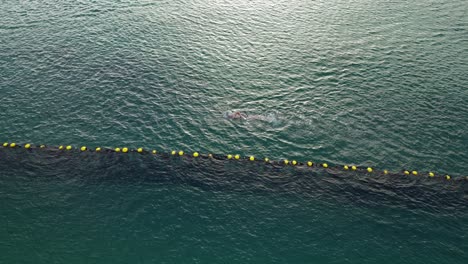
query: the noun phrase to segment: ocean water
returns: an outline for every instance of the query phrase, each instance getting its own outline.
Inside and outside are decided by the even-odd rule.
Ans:
[[[0,263],[468,263],[468,202],[466,172],[468,155],[468,6],[466,1],[397,0],[353,1],[274,0],[104,1],[0,1],[0,142],[8,142],[97,147],[140,147],[166,152],[177,150],[262,157],[329,163],[338,166],[348,164],[395,172],[418,169],[420,176],[402,176],[343,172],[333,170],[274,167],[254,163],[116,153],[64,152],[0,148]],[[251,116],[246,120],[225,119],[225,115],[238,110]],[[429,171],[453,176],[451,181],[423,176]]]

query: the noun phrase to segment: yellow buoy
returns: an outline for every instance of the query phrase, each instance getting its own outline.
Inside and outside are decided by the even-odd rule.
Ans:
[[[152,154],[156,154],[158,152],[156,150],[152,150]]]
[[[255,159],[254,156],[250,156],[249,160],[252,161],[256,160]]]
[[[45,145],[40,145],[40,148],[45,148]]]
[[[117,147],[116,149],[115,147],[115,152],[121,152],[121,149]]]
[[[429,172],[429,177],[434,177],[436,175],[432,172]]]
[[[265,163],[266,162],[269,162],[269,158],[264,158]]]
[[[10,146],[11,148],[15,148],[16,147],[16,143],[11,143]]]
[[[199,153],[198,152],[194,152],[193,155],[193,157],[198,157],[199,155]]]
[[[8,142],[4,142],[6,143],[3,143],[3,147],[8,147],[9,143],[8,145]]]
[[[310,168],[313,164],[313,162],[309,161],[308,160],[307,164]]]
[[[368,167],[367,170],[370,174],[373,170],[371,167]]]
[[[418,172],[416,171],[412,171],[412,174],[416,176],[418,175]]]
[[[240,159],[240,155],[238,154],[236,154],[235,157],[236,160],[239,160]]]
[[[344,170],[349,170],[349,167],[346,165],[344,165],[343,169],[344,167]]]
[[[183,156],[184,154],[185,153],[181,150],[178,152],[179,156]]]
[[[449,180],[451,179],[451,176],[447,175],[446,174],[446,179]]]
[[[174,149],[171,153],[172,155],[176,155],[176,151]]]
[[[384,172],[383,170],[384,174],[388,174],[388,170],[384,170]]]
[[[292,163],[292,165],[297,165],[297,161],[295,160],[293,160]]]
[[[351,167],[353,171],[357,170],[357,167],[355,166],[353,166]]]
[[[71,150],[72,148],[73,147],[69,145],[65,148],[68,150]]]
[[[98,146],[95,150],[96,152],[100,152],[101,150],[100,146],[99,148]]]
[[[142,153],[143,151],[143,147],[142,149],[141,147],[137,149],[138,154],[139,153]]]
[[[323,163],[323,165],[321,165],[325,168],[328,168],[328,164],[327,163]]]
[[[290,164],[289,163],[289,162],[286,158],[284,161],[285,166],[286,165]]]
[[[86,151],[87,150],[86,146],[82,146],[81,149],[81,151]]]
[[[64,148],[61,144],[59,147],[59,150],[62,150]]]
[[[26,148],[24,149],[29,149],[31,146],[29,143],[27,145],[26,143],[24,147]]]
[[[404,173],[405,175],[409,175],[410,174],[409,171],[405,170]]]
[[[122,152],[125,153],[126,153],[130,150],[126,147],[124,147],[123,149],[122,147]]]
[[[232,159],[232,155],[230,154],[228,154],[227,157],[227,159]]]

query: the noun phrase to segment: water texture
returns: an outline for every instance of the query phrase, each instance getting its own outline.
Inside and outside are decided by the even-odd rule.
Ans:
[[[369,1],[257,0],[127,1],[44,1],[0,1],[0,141],[116,147],[121,146],[220,153],[237,153],[279,160],[283,158],[365,166],[396,171],[406,169],[454,175],[451,182],[415,177],[389,177],[329,172],[323,170],[303,171],[233,163],[125,156],[75,153],[65,156],[55,153],[0,149],[0,263],[396,263],[464,263],[468,261],[468,218],[466,182],[456,180],[467,175],[468,119],[468,5],[462,0]],[[224,117],[235,110],[258,118],[232,120]]]

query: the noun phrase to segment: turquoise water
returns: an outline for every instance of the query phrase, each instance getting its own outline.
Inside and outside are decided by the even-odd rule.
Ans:
[[[459,179],[466,175],[468,136],[468,9],[465,1],[303,1],[207,1],[4,1],[0,3],[0,141],[55,145],[146,147],[168,152],[173,149],[219,153],[236,153],[261,157],[371,166],[378,169],[432,171]],[[465,263],[468,259],[467,181],[443,181],[417,177],[391,177],[360,174],[282,169],[234,163],[126,156],[77,153],[64,156],[55,153],[0,149],[0,263],[220,263]],[[227,120],[224,113],[237,110],[262,117],[258,120]]]

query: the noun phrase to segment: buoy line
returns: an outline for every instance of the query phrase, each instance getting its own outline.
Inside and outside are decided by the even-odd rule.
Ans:
[[[142,147],[137,148],[119,147],[112,148],[102,147],[88,148],[87,146],[75,147],[71,145],[50,146],[42,144],[38,145],[29,143],[23,144],[4,142],[1,146],[6,149],[12,149],[21,148],[29,151],[38,150],[53,150],[67,152],[85,152],[108,153],[136,153],[144,155],[157,155],[169,157],[171,156],[178,157],[186,157],[206,159],[242,161],[262,163],[266,165],[281,166],[319,168],[331,170],[335,170],[368,173],[367,174],[387,175],[414,176],[442,179],[448,181],[452,180],[452,176],[445,174],[439,174],[431,171],[425,172],[421,172],[417,170],[403,170],[396,172],[392,172],[388,170],[377,170],[372,167],[363,167],[350,164],[344,165],[334,165],[332,166],[327,163],[318,163],[311,161],[302,162],[294,160],[285,159],[273,161],[266,157],[260,159],[254,156],[242,156],[239,154],[214,154],[210,153],[204,154],[198,152],[186,153],[181,150],[173,150],[169,153],[165,152],[160,152],[155,149],[146,149]],[[460,176],[453,179],[468,180],[468,176]]]

